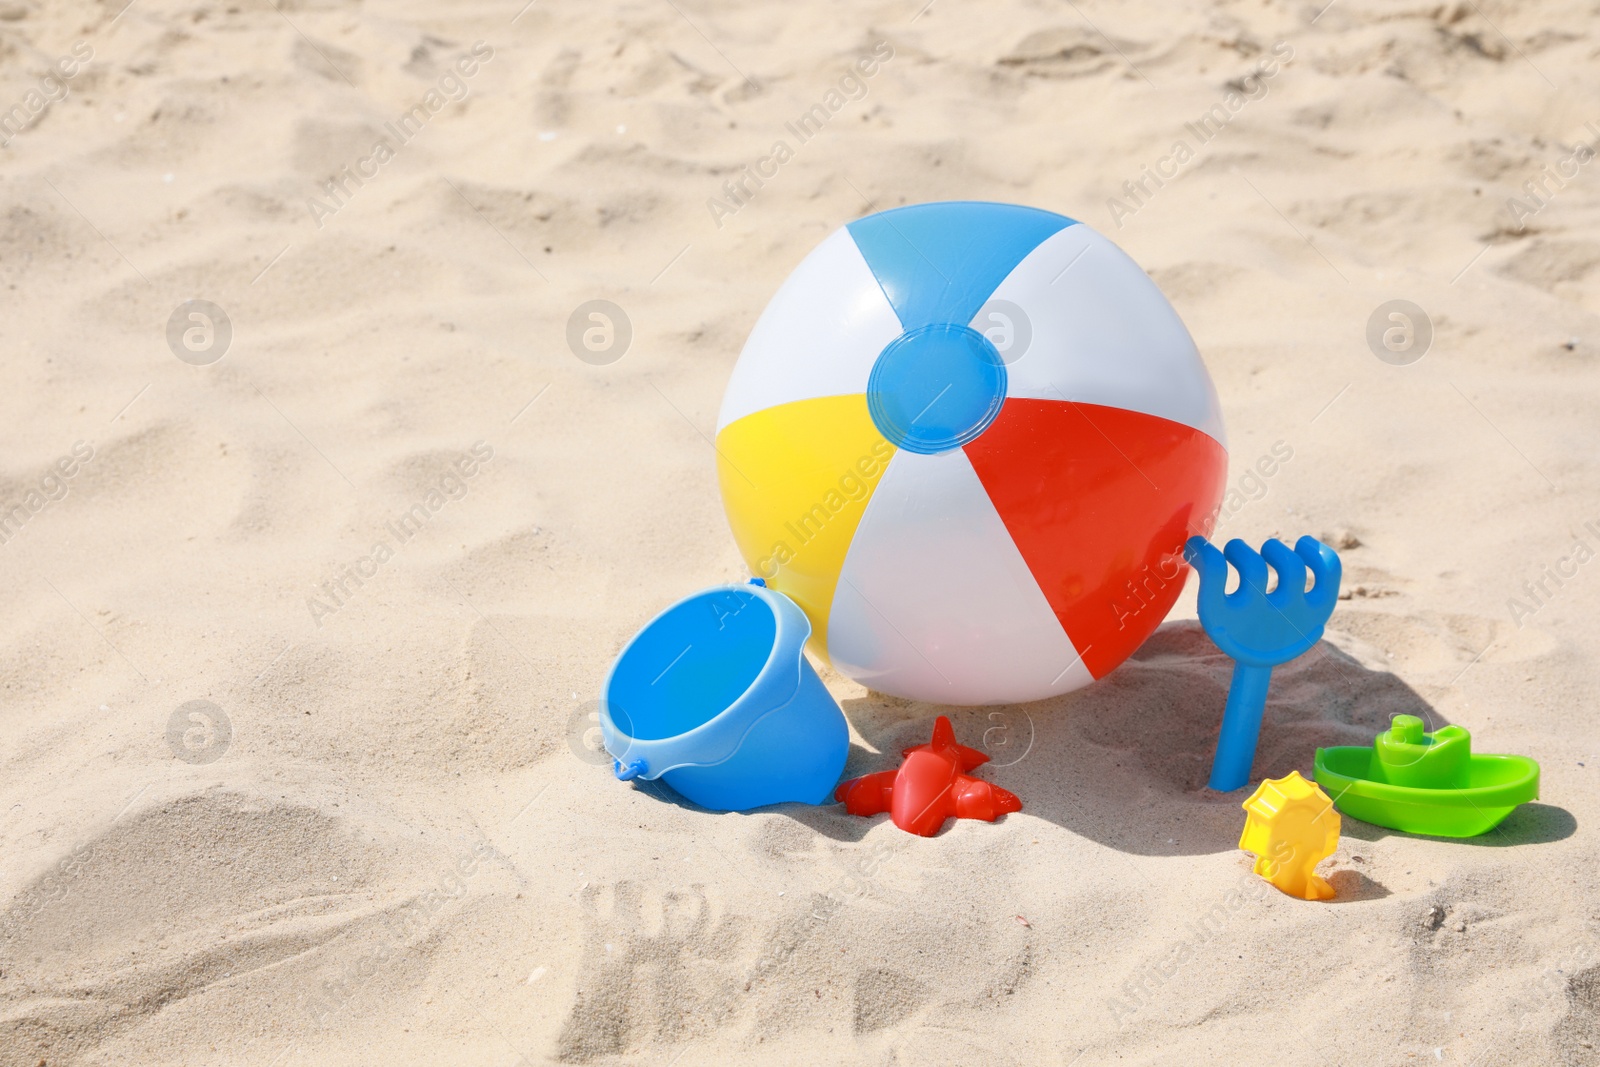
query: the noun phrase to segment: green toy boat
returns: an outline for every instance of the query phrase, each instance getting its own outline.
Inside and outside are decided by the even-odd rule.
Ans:
[[[1538,762],[1523,756],[1472,754],[1469,731],[1453,724],[1426,735],[1421,718],[1409,715],[1395,716],[1389,731],[1376,737],[1372,747],[1335,747],[1315,750],[1314,779],[1332,797],[1336,808],[1342,813],[1373,824],[1405,832],[1440,837],[1472,837],[1486,833],[1501,823],[1518,805],[1537,799],[1540,773]]]

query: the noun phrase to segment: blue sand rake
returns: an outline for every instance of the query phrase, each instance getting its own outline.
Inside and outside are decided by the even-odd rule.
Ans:
[[[1236,661],[1208,787],[1219,792],[1235,791],[1248,783],[1262,721],[1272,668],[1304,653],[1319,641],[1337,600],[1342,573],[1341,561],[1333,550],[1310,536],[1300,537],[1293,550],[1277,539],[1267,539],[1259,554],[1240,539],[1231,539],[1221,551],[1198,535],[1186,542],[1185,557],[1199,573],[1198,613],[1203,628],[1220,650]],[[1239,586],[1232,594],[1226,592],[1229,562],[1240,574]],[[1268,563],[1278,575],[1277,587],[1268,593]],[[1315,583],[1309,591],[1305,588],[1308,569]]]

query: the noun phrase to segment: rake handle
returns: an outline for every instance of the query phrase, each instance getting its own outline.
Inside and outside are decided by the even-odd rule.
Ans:
[[[1244,787],[1248,782],[1262,722],[1272,667],[1236,663],[1225,708],[1208,788],[1220,792],[1229,792]]]

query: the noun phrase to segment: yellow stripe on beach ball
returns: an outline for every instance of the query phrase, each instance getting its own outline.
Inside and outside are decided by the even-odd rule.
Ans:
[[[829,614],[842,564],[872,493],[896,450],[875,427],[864,394],[812,398],[779,405],[745,416],[726,426],[717,437],[719,483],[736,542],[751,571],[799,604],[813,623],[812,650],[825,657]]]

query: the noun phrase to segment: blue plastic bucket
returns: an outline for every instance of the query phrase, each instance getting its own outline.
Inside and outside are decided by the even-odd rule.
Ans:
[[[618,779],[661,779],[689,801],[713,810],[742,810],[787,801],[821,804],[830,800],[848,753],[848,728],[842,712],[802,653],[812,625],[795,602],[757,582],[709,589],[678,602],[657,616],[623,649],[607,680],[600,713],[602,733]]]

